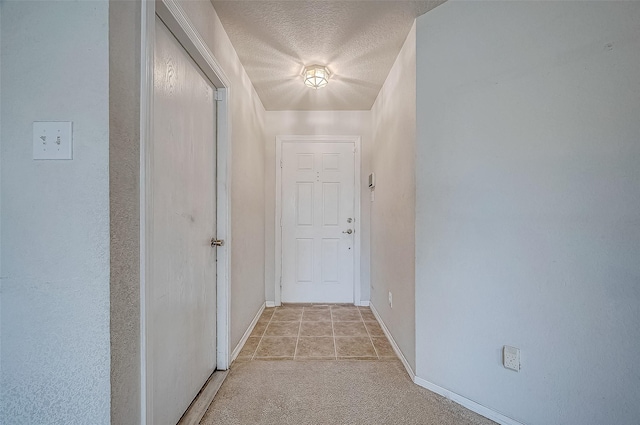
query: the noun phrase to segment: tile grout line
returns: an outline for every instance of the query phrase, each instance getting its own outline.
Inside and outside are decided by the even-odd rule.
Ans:
[[[258,345],[257,345],[253,355],[252,355],[251,359],[252,361],[254,360],[258,350],[258,348],[262,342],[267,329],[271,323],[271,322],[276,310],[274,309],[265,329],[260,337],[260,339]]]
[[[333,308],[331,305],[329,308],[331,321],[332,331],[333,340],[334,344],[334,359],[337,360],[337,344],[334,326],[333,315]]]
[[[365,322],[361,312],[359,308],[358,311],[362,319],[363,325],[364,325],[370,340],[370,342],[372,345],[376,354],[377,360],[381,360],[381,356],[380,356],[374,343],[370,332]]]
[[[366,321],[360,308],[356,307],[359,317],[359,321],[348,321],[346,322],[362,323],[365,327],[370,344],[373,346],[376,360],[381,360],[382,356],[375,345],[373,339],[374,337],[371,330],[370,331],[367,325],[368,322],[379,324],[377,320],[371,321]],[[266,332],[269,327],[274,322],[275,312],[280,308],[276,307],[273,311],[264,330],[259,337],[259,341],[253,355],[248,359],[255,360],[262,357],[257,356],[258,348],[260,347],[266,336]],[[333,315],[333,305],[329,305],[330,318],[332,330],[332,337],[334,345],[334,360],[338,360],[337,351],[337,340],[342,338],[336,335],[335,327],[336,321]],[[298,331],[292,360],[296,360],[300,357],[297,354],[297,349],[300,343],[304,313],[307,308],[308,307],[302,306],[301,315],[298,322]],[[361,356],[345,356],[345,359],[352,357],[356,358]],[[278,357],[289,357],[287,356],[275,356]],[[345,337],[349,337],[349,335],[345,335]]]
[[[302,310],[300,318],[298,333],[295,346],[293,360],[296,360],[297,354],[297,349],[300,337],[302,321],[303,320],[305,307],[303,307]]]

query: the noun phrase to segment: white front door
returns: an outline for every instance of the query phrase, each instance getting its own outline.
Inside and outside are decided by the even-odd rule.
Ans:
[[[355,147],[353,142],[283,142],[282,149],[281,209],[282,213],[282,302],[354,303],[354,256],[355,204],[354,200],[355,156]]]
[[[216,249],[211,247],[210,239],[216,235],[216,112],[215,89],[166,26],[156,17],[155,31],[154,72],[153,137],[150,144],[149,236],[149,254],[147,311],[148,377],[148,423],[156,425],[175,425],[213,372],[216,365]]]

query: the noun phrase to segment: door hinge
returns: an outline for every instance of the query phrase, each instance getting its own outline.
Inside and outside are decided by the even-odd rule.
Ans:
[[[220,90],[216,90],[214,93],[214,98],[216,101],[220,101],[224,100],[224,95],[222,91]]]

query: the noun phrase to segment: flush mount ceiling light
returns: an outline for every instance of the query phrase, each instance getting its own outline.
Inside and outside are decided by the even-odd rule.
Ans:
[[[312,65],[305,68],[303,72],[303,77],[305,85],[314,89],[318,89],[323,87],[327,85],[330,74],[329,70],[325,67],[320,65]]]

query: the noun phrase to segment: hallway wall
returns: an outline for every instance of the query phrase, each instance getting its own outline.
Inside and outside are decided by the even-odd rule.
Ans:
[[[1,191],[2,318],[0,424],[24,423],[37,424],[69,423],[110,424],[109,271],[109,123],[108,2],[19,2],[2,2],[1,41]],[[33,161],[32,156],[32,121],[73,121],[73,161]]]
[[[373,140],[371,151],[371,169],[376,176],[375,201],[371,203],[371,302],[381,317],[411,367],[415,371],[415,318],[414,314],[415,262],[415,175],[416,79],[415,75],[416,47],[416,33],[414,24],[372,108]],[[389,307],[388,298],[389,290],[393,296],[393,307]]]
[[[140,29],[139,2],[111,1],[110,8],[110,100],[113,106],[110,111],[111,230],[112,234],[111,253],[112,278],[111,283],[112,410],[111,415],[112,423],[133,424],[140,421],[139,300],[139,153],[139,57]],[[232,157],[231,206],[231,219],[234,238],[232,245],[230,336],[230,350],[235,347],[264,301],[264,257],[263,248],[264,229],[263,154],[264,111],[210,2],[206,1],[189,1],[180,3],[231,81],[229,104],[232,118],[230,124]]]
[[[363,189],[361,195],[361,252],[361,300],[368,301],[370,293],[369,260],[369,228],[370,206],[367,187],[367,177],[370,171],[369,163],[371,140],[371,111],[267,111],[265,122],[265,169],[264,190],[266,195],[265,212],[265,293],[266,300],[273,302],[275,298],[275,200],[276,188],[275,184],[276,174],[275,166],[276,148],[275,137],[281,135],[354,135],[361,136],[361,185]],[[301,83],[301,90],[307,89]]]
[[[264,191],[265,161],[264,131],[265,127],[265,111],[210,1],[184,1],[180,2],[193,24],[201,35],[231,81],[229,105],[232,119],[230,127],[232,149],[231,206],[230,216],[233,236],[231,258],[231,323],[230,350],[235,348],[265,300],[264,293],[265,253],[265,195]]]
[[[139,2],[1,2],[1,102],[0,199],[3,231],[0,245],[2,268],[0,364],[0,418],[27,423],[111,423],[120,423],[138,423],[140,416],[138,228],[139,220],[139,120]],[[235,346],[264,301],[264,110],[209,2],[188,2],[183,5],[232,81],[230,104],[232,116],[232,224],[234,233],[231,284],[231,349]],[[72,120],[74,124],[74,161],[32,161],[31,156],[31,122],[37,120]]]
[[[140,292],[140,98],[141,0],[110,0],[109,5],[109,198],[110,220],[110,304],[111,366],[111,424],[140,424],[141,389]]]
[[[418,91],[417,196],[416,333],[418,378],[457,394],[524,424],[637,424],[640,417],[640,367],[637,358],[640,347],[640,119],[640,2],[447,2],[418,19],[417,52]],[[500,355],[503,344],[521,348],[522,370],[518,373],[503,368]]]
[[[1,388],[2,386],[1,376],[2,358],[2,275],[2,246],[1,242],[2,228],[1,222],[2,208],[2,131],[1,133],[2,125],[2,101],[1,103],[2,95],[2,55],[1,51],[2,47],[2,2],[0,2],[0,407],[2,404],[2,397],[3,397]],[[0,413],[0,419],[1,417],[1,411]]]

